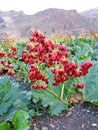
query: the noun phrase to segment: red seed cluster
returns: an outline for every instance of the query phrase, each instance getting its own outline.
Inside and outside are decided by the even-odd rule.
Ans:
[[[8,52],[7,56],[10,58],[14,57],[15,60],[18,60],[17,52],[17,48],[13,46],[11,47],[11,51]]]
[[[33,85],[32,88],[35,89],[43,89],[43,90],[49,87],[47,85],[35,84],[37,85]]]
[[[3,59],[0,63],[2,65],[7,68],[12,69],[13,67],[13,65],[11,64],[5,63],[5,61]]]
[[[54,81],[53,85],[57,86],[61,83],[65,82],[66,81],[71,77],[76,77],[85,76],[88,72],[89,69],[92,65],[93,64],[89,61],[82,64],[79,68],[75,62],[70,62],[69,63],[68,58],[70,55],[65,45],[61,45],[53,44],[52,41],[49,40],[47,41],[44,35],[41,34],[36,31],[34,32],[32,32],[30,40],[31,44],[30,42],[27,46],[28,51],[24,50],[22,52],[22,58],[25,63],[30,65],[30,69],[28,75],[31,82],[36,82],[38,80],[45,82],[42,84],[37,84],[32,86],[32,88],[39,89],[43,89],[47,88],[48,84],[48,78],[42,74],[42,73],[37,66],[37,64],[43,65],[44,63],[45,65],[45,66],[52,69],[52,73],[54,74]],[[80,88],[84,87],[80,84],[76,87]]]
[[[27,47],[26,50],[22,50],[22,59],[27,66],[29,66],[28,74],[28,78],[29,78],[33,85],[32,88],[37,89],[46,89],[48,86],[49,81],[48,81],[50,77],[48,77],[48,75],[44,70],[45,68],[50,69],[54,76],[54,80],[53,84],[54,86],[58,86],[61,82],[62,83],[66,82],[69,78],[74,77],[78,77],[85,76],[88,72],[90,68],[93,64],[89,61],[86,62],[81,64],[80,68],[74,61],[70,62],[68,59],[70,55],[68,51],[67,52],[67,48],[65,45],[61,45],[55,44],[51,41],[46,39],[46,37],[36,31],[31,33],[30,42],[26,47]],[[0,70],[0,74],[3,73],[4,69],[6,69],[8,70],[7,74],[10,76],[14,76],[15,75],[14,68],[12,64],[12,61],[18,60],[17,52],[17,48],[14,46],[12,46],[10,51],[6,54],[5,54],[2,52],[0,52],[0,58],[2,58],[2,60],[0,60],[1,69]],[[84,85],[80,83],[78,84],[74,84],[72,85],[78,88],[84,88]],[[8,61],[6,60],[8,57]],[[7,57],[7,58],[5,57],[6,55]],[[4,58],[6,59],[3,59]]]
[[[41,33],[40,35],[36,30],[35,32],[31,32],[31,36],[30,41],[33,42],[43,43],[45,39],[45,35],[44,37]]]
[[[31,81],[32,82],[36,82],[38,80],[44,83],[44,87],[43,85],[34,85],[33,88],[38,89],[44,89],[48,87],[47,85],[48,83],[48,79],[40,72],[36,66],[31,65],[30,72],[29,70],[28,76]]]
[[[0,63],[2,66],[3,67],[0,71],[1,73],[0,74],[2,74],[3,73],[5,69],[4,68],[8,69],[7,75],[12,76],[16,75],[15,74],[14,69],[13,71],[14,68],[12,64],[6,63],[3,59]]]
[[[12,76],[16,75],[15,74],[15,72],[14,71],[10,71],[10,69],[7,73],[7,75]]]
[[[5,68],[6,70],[8,70],[7,74],[10,76],[14,76],[15,75],[14,68],[13,64],[11,62],[12,62],[12,58],[14,58],[15,60],[18,60],[18,56],[17,56],[17,48],[13,46],[11,47],[11,50],[9,52],[8,51],[5,57],[5,54],[2,54],[2,58],[4,57],[5,59],[4,60],[2,59],[0,63],[3,69]],[[8,58],[8,59],[7,59]],[[7,59],[7,60],[6,59]]]
[[[3,52],[0,52],[0,58],[3,58],[5,55]]]
[[[3,74],[5,69],[3,68],[0,69],[0,74]]]
[[[47,80],[46,77],[42,75],[42,74],[38,69],[36,66],[31,66],[28,76],[33,83],[35,80],[42,80],[46,82],[47,84]]]
[[[80,69],[81,73],[81,76],[85,76],[88,72],[89,68],[93,66],[92,62],[88,61],[90,62],[86,62],[82,64]]]
[[[80,83],[78,84],[74,84],[72,85],[78,88],[83,89],[84,88],[84,84]]]

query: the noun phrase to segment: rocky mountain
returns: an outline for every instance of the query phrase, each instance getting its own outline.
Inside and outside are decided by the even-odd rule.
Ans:
[[[43,11],[41,11],[33,15],[28,15],[24,14],[21,10],[20,12],[12,11],[4,12],[0,11],[0,36],[1,38],[6,31],[8,34],[8,35],[16,37],[25,37],[30,36],[30,31],[33,30],[40,30],[46,34],[46,35],[50,35],[56,33],[61,33],[65,35],[70,34],[87,33],[89,32],[89,29],[91,29],[96,32],[98,31],[98,8],[90,10],[80,13],[79,13],[75,10],[68,10],[52,8],[53,9],[47,9]]]
[[[49,35],[49,34],[54,33],[72,34],[84,32],[89,28],[90,28],[91,25],[90,24],[85,17],[78,14],[76,10],[71,10],[55,9],[49,9],[45,10],[34,15],[33,18],[32,24],[32,28],[36,29],[40,29],[44,31],[45,33]]]
[[[26,15],[22,12],[11,11],[7,12],[0,12],[0,37],[2,37],[5,32],[7,32],[9,36],[19,37],[23,36],[27,36],[26,35],[27,32],[25,32],[29,24],[30,20],[29,16]]]
[[[83,12],[79,13],[89,18],[97,19],[96,18],[98,19],[98,8],[94,8],[94,9],[87,10]]]
[[[98,8],[94,8],[94,9],[87,10],[81,13],[80,14],[88,19],[88,21],[92,24],[92,28],[94,31],[94,28],[98,33]],[[97,29],[95,29],[95,28],[96,28]]]

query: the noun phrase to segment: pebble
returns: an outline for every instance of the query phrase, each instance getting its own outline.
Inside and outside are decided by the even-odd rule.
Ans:
[[[52,128],[53,130],[55,127],[55,125],[51,124],[50,125]]]
[[[67,117],[71,115],[72,113],[73,112],[68,112],[65,117]]]
[[[35,126],[34,126],[34,130],[40,130]]]
[[[43,128],[42,126],[42,130],[48,130],[48,127],[44,126]]]
[[[82,124],[82,128],[84,128],[84,126],[86,125]]]
[[[91,110],[87,110],[88,114],[90,111]]]
[[[96,127],[98,125],[96,123],[92,123],[92,126]]]

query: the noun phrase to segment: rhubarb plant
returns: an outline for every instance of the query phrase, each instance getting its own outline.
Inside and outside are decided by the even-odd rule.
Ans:
[[[49,107],[49,111],[54,114],[58,114],[52,111],[53,104],[55,106],[61,106],[63,107],[58,107],[57,111],[60,113],[62,109],[67,109],[70,103],[69,99],[72,94],[75,93],[76,89],[82,89],[85,87],[84,86],[83,82],[80,82],[79,78],[85,76],[88,72],[89,70],[92,66],[93,65],[91,61],[87,61],[83,63],[82,62],[80,66],[77,66],[79,65],[72,60],[69,60],[70,53],[68,51],[66,46],[64,45],[55,44],[51,41],[46,39],[47,38],[43,35],[37,32],[32,32],[29,45],[28,43],[27,45],[27,49],[22,51],[22,58],[25,64],[29,65],[28,76],[29,79],[32,85],[32,97],[37,99],[38,102],[38,100],[42,101],[43,106],[48,107]],[[72,82],[68,82],[70,81],[70,78]],[[65,104],[65,108],[64,106]]]

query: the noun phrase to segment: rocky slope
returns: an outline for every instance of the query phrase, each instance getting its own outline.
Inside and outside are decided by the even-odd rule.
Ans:
[[[30,36],[30,31],[33,30],[40,30],[46,34],[46,35],[50,35],[56,33],[61,33],[65,35],[68,34],[72,34],[85,33],[83,32],[88,33],[90,28],[94,31],[97,32],[98,30],[98,8],[90,10],[80,13],[79,13],[75,10],[68,10],[52,8],[53,9],[47,9],[37,13],[33,15],[27,15],[22,12],[23,11],[18,12],[14,11],[4,12],[0,11],[0,39],[6,31],[8,33],[8,35],[16,37],[25,37]]]

